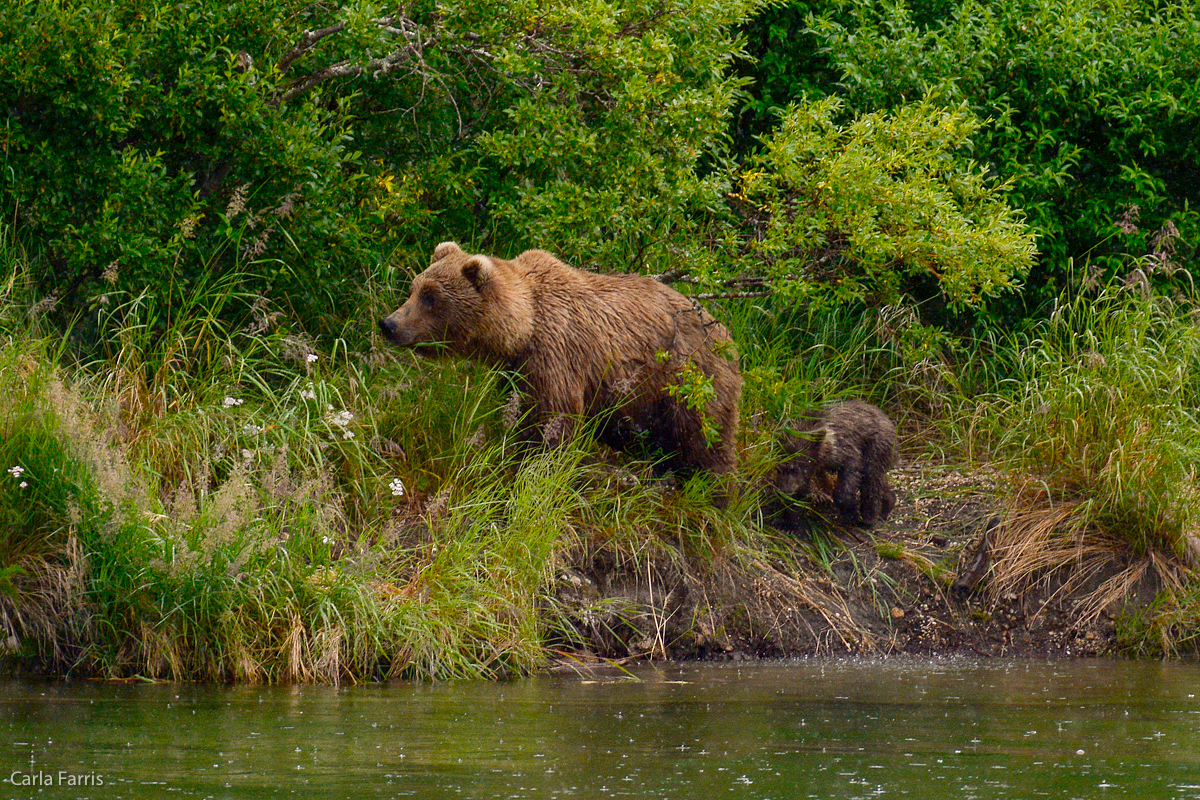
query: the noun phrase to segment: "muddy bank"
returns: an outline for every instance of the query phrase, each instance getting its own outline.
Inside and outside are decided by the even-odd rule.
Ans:
[[[689,570],[682,557],[623,563],[617,553],[601,548],[573,552],[557,573],[557,598],[573,627],[571,658],[613,658],[741,659],[829,653],[1071,657],[1109,654],[1118,651],[1116,619],[1123,613],[1151,602],[1160,588],[1153,569],[1134,580],[1114,580],[1131,572],[1120,551],[1103,552],[1092,547],[1066,566],[1035,572],[1032,580],[1006,580],[1005,559],[1013,560],[1013,541],[1025,532],[1009,532],[1012,510],[998,507],[993,476],[911,464],[891,473],[900,501],[889,519],[872,530],[842,528],[815,517],[809,530],[779,531],[774,558],[732,552],[721,555],[702,574]],[[1105,593],[1116,582],[1123,591]]]

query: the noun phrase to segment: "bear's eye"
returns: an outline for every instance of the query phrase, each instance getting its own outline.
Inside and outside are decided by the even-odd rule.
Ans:
[[[429,291],[421,292],[420,301],[426,308],[433,308],[436,304],[436,298],[434,293]]]

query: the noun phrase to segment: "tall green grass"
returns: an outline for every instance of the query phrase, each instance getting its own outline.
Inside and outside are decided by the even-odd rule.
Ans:
[[[1200,330],[1194,301],[1177,292],[1173,298],[1111,287],[1064,301],[1028,335],[1014,335],[996,346],[988,372],[1004,376],[990,393],[962,406],[968,411],[952,423],[974,459],[1000,470],[1009,516],[992,543],[991,589],[995,592],[1021,591],[1056,574],[1062,581],[1060,592],[1076,592],[1076,624],[1086,625],[1106,610],[1121,614],[1118,641],[1130,651],[1168,653],[1196,645],[1195,623],[1200,605],[1195,569],[1200,565],[1200,423]],[[1157,586],[1157,600],[1145,609],[1119,612],[1138,586]]]
[[[657,476],[653,464],[594,444],[588,435],[547,452],[522,447],[504,410],[512,390],[504,375],[461,360],[425,360],[352,329],[317,340],[289,323],[284,308],[243,290],[237,274],[213,275],[200,284],[97,298],[95,317],[76,321],[74,339],[40,326],[18,248],[3,240],[0,303],[0,469],[0,506],[0,621],[7,646],[57,672],[195,680],[336,682],[390,677],[496,676],[537,669],[557,646],[588,646],[579,610],[559,601],[556,584],[560,568],[602,563],[652,593],[671,583],[704,597],[691,624],[720,638],[721,602],[771,618],[777,602],[818,610],[848,643],[867,635],[852,626],[842,591],[805,575],[829,576],[827,542],[786,541],[764,529],[760,488],[774,465],[772,443],[778,426],[804,408],[853,395],[881,403],[906,427],[934,422],[1009,472],[1032,476],[1056,502],[1071,502],[1071,531],[1096,529],[1122,537],[1133,554],[1164,551],[1190,558],[1198,524],[1196,407],[1200,398],[1200,337],[1187,309],[1116,293],[1065,305],[1032,337],[992,341],[979,356],[896,309],[778,315],[762,304],[736,303],[718,311],[740,345],[745,384],[739,470],[731,476],[698,475],[681,484]],[[591,619],[631,630],[644,610],[599,599]],[[373,320],[381,310],[369,298],[347,318]],[[666,620],[653,619],[659,650]]]
[[[1012,338],[1008,350],[1012,375],[969,421],[975,427],[976,441],[998,465],[1036,479],[1054,499],[1078,501],[1076,521],[1119,537],[1136,555],[1159,549],[1194,560],[1189,540],[1200,536],[1200,484],[1196,466],[1200,461],[1200,331],[1193,306],[1111,289],[1097,296],[1082,296],[1060,305],[1031,337]]]
[[[425,360],[356,335],[315,340],[290,326],[282,310],[242,290],[238,275],[213,275],[201,284],[98,298],[94,317],[76,322],[76,344],[65,351],[54,331],[40,332],[27,311],[38,300],[22,290],[20,253],[10,248],[0,347],[0,457],[23,472],[0,483],[0,511],[7,539],[0,541],[0,605],[11,644],[52,671],[183,680],[337,681],[388,677],[493,676],[533,670],[548,657],[547,643],[572,627],[555,597],[555,569],[584,553],[608,550],[634,576],[669,563],[701,575],[713,561],[756,548],[762,535],[755,476],[770,468],[770,457],[747,440],[747,472],[732,478],[695,477],[678,487],[655,476],[653,464],[613,455],[584,436],[552,451],[525,451],[501,412],[511,389],[501,374],[458,360]],[[375,309],[352,312],[370,319]]]

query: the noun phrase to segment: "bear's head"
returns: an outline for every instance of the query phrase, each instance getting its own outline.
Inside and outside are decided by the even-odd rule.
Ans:
[[[483,255],[466,254],[455,242],[444,242],[435,247],[430,266],[413,280],[409,297],[402,306],[379,322],[383,335],[395,344],[427,351],[432,345],[443,343],[453,352],[500,362],[515,358],[529,342],[533,329],[533,315],[530,289],[515,264]]]

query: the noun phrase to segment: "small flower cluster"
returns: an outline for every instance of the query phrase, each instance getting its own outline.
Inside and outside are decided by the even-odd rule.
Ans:
[[[8,469],[7,472],[15,479],[19,480],[19,488],[23,489],[27,487],[28,485],[27,481],[21,480],[21,476],[26,471],[24,467],[17,465]]]
[[[326,407],[331,413],[327,420],[329,424],[342,429],[342,438],[346,440],[353,439],[356,434],[347,427],[354,418],[354,414],[347,410],[343,410],[333,413],[332,406]]]
[[[32,306],[29,311],[30,316],[37,317],[52,312],[57,308],[58,298],[58,292],[55,290]]]
[[[522,399],[520,394],[514,391],[510,395],[503,408],[501,417],[503,426],[506,430],[510,430],[514,428],[520,420],[522,416]]]
[[[1139,230],[1137,223],[1140,212],[1140,206],[1133,204],[1126,207],[1116,222],[1116,226],[1122,233],[1129,234],[1136,234]]]
[[[194,237],[196,228],[200,218],[196,214],[185,218],[179,223],[180,233],[180,238],[186,240]]]
[[[226,396],[223,401],[223,405],[225,408],[229,408],[242,405],[245,401],[239,398],[235,398],[231,396]]]
[[[392,495],[398,497],[405,495],[405,488],[401,479],[396,478],[391,481],[389,485]]]
[[[243,247],[241,253],[243,258],[256,259],[261,257],[266,252],[270,238],[274,231],[274,227],[267,227],[252,241]],[[247,226],[253,229],[253,223]]]

